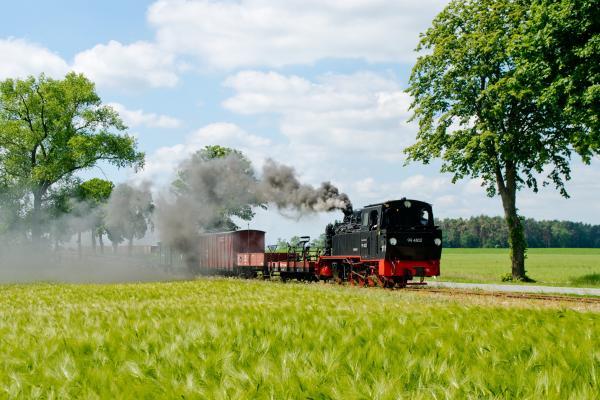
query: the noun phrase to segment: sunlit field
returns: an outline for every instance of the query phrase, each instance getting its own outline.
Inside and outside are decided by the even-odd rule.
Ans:
[[[0,398],[178,398],[235,399],[243,398],[382,399],[479,398],[594,399],[600,391],[600,315],[595,309],[571,310],[566,305],[492,299],[446,297],[408,291],[392,291],[317,284],[288,284],[254,281],[211,279],[186,282],[109,285],[20,285],[0,286]]]
[[[527,274],[538,284],[585,287],[600,287],[600,249],[529,249],[527,253],[526,266]],[[510,272],[510,262],[508,249],[444,249],[442,255],[441,274],[440,280],[462,282],[500,283],[502,275]]]

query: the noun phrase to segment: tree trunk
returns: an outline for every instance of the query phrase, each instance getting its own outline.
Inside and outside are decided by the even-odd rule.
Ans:
[[[114,242],[112,242],[113,254],[117,254],[118,250],[118,243]]]
[[[31,233],[32,243],[36,246],[40,244],[41,240],[42,231],[41,222],[41,216],[42,194],[43,196],[42,188],[36,188],[33,193],[34,197],[34,205],[33,209],[32,222]]]
[[[104,254],[104,246],[103,237],[103,233],[101,230],[98,234],[99,243],[100,247],[100,253],[103,254]]]
[[[128,255],[130,256],[132,255],[133,247],[133,237],[130,237],[128,240]]]
[[[91,235],[92,253],[95,254],[96,254],[96,233],[95,228],[92,228],[91,231]]]
[[[516,205],[516,195],[517,189],[516,174],[516,170],[513,165],[507,162],[506,171],[506,180],[500,175],[498,182],[498,188],[501,196],[504,212],[505,221],[507,225],[509,234],[509,243],[512,268],[512,276],[513,280],[526,280],[525,259],[526,244],[522,222],[518,215]]]
[[[78,252],[78,256],[81,260],[82,256],[82,246],[81,235],[81,231],[79,230],[77,234],[77,240]]]

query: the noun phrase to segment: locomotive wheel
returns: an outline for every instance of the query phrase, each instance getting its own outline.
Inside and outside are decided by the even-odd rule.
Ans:
[[[397,288],[405,288],[407,285],[407,279],[403,278],[399,278],[395,283]]]
[[[393,289],[395,285],[395,282],[391,279],[385,277],[381,277],[382,283],[383,281],[383,286],[384,288]]]
[[[376,287],[377,285],[377,278],[373,275],[369,275],[367,278],[367,285],[370,287]]]
[[[366,281],[363,276],[357,274],[357,285],[360,287],[365,287],[366,285]]]

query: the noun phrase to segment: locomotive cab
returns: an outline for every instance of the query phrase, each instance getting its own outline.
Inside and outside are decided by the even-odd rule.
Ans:
[[[382,212],[381,229],[379,233],[379,244],[385,254],[384,259],[421,260],[439,260],[441,256],[442,234],[440,228],[435,226],[431,205],[420,201],[403,199],[405,200],[387,202],[382,205]]]

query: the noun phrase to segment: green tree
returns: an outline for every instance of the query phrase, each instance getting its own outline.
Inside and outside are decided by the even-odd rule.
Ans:
[[[31,226],[31,235],[34,242],[38,242],[42,234],[42,209],[52,186],[68,179],[76,172],[94,167],[101,160],[119,167],[133,166],[139,167],[143,166],[144,154],[136,151],[135,138],[113,132],[127,129],[119,116],[111,107],[103,105],[95,90],[94,84],[81,74],[70,73],[62,80],[55,80],[42,75],[38,78],[30,77],[26,79],[7,79],[0,83],[0,172],[8,176],[14,184],[26,188],[33,200]]]
[[[113,247],[116,251],[116,245],[125,239],[128,241],[128,253],[132,255],[133,240],[143,238],[147,232],[149,228],[153,228],[152,215],[155,208],[151,192],[148,186],[144,185],[137,187],[124,183],[114,188],[106,207],[106,228],[109,234],[109,238],[113,244]]]
[[[419,124],[417,142],[406,150],[409,161],[429,162],[434,158],[442,158],[442,171],[453,174],[453,182],[468,176],[481,178],[489,196],[500,195],[508,228],[513,280],[526,279],[525,262],[526,243],[516,201],[517,192],[525,186],[537,191],[539,178],[546,185],[552,182],[563,196],[568,196],[563,183],[570,178],[570,158],[574,147],[587,162],[595,149],[593,137],[598,135],[579,113],[572,113],[572,121],[566,121],[557,99],[548,98],[548,85],[560,80],[560,74],[536,62],[551,55],[544,50],[548,44],[542,37],[548,32],[537,32],[533,27],[540,26],[539,15],[545,13],[550,2],[541,1],[533,2],[522,0],[454,0],[434,20],[431,27],[423,35],[417,50],[424,51],[413,68],[408,91],[413,97],[412,111]],[[597,43],[597,36],[584,35],[572,38],[577,43],[588,40]],[[560,72],[568,76],[577,72],[567,67]],[[539,177],[547,168],[551,172],[545,177]],[[569,24],[580,24],[578,20],[570,20]]]
[[[78,199],[80,190],[81,181],[77,178],[73,178],[51,188],[48,193],[43,209],[44,222],[43,224],[44,228],[48,233],[55,247],[58,248],[59,244],[70,239],[74,232],[79,233],[82,228],[83,222],[87,220],[88,215],[87,210],[83,210]]]
[[[94,178],[82,183],[79,187],[78,199],[84,203],[89,214],[90,223],[89,227],[91,234],[92,247],[94,254],[96,251],[96,236],[99,240],[101,253],[104,253],[104,247],[103,236],[106,231],[106,213],[105,206],[108,202],[114,187],[113,183],[109,181],[97,178]]]
[[[596,0],[536,0],[531,3],[530,18],[524,26],[527,39],[520,44],[530,68],[535,68],[537,74],[535,78],[541,81],[542,94],[539,98],[540,105],[560,115],[565,124],[573,129],[574,138],[573,144],[581,155],[588,159],[593,154],[593,150],[599,151],[600,145],[600,8]]]
[[[301,240],[299,236],[293,236],[288,240],[290,241],[287,241],[281,238],[278,238],[276,244],[276,251],[279,252],[287,252],[291,246],[293,248],[297,246],[300,241]]]

